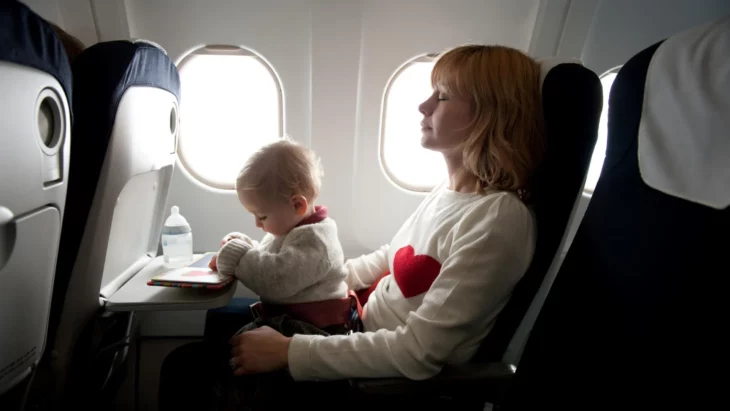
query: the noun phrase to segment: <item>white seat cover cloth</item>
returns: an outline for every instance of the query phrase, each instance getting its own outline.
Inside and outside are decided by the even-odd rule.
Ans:
[[[658,47],[649,67],[645,86],[643,108],[638,135],[638,158],[642,179],[650,187],[670,195],[718,209],[723,209],[730,205],[730,15],[720,20],[689,30],[668,39]]]

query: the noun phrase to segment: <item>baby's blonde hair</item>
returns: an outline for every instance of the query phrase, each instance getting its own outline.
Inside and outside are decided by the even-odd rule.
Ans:
[[[264,146],[251,156],[239,174],[236,181],[236,189],[239,194],[243,193],[256,192],[260,195],[271,200],[283,200],[288,199],[293,195],[303,195],[310,203],[319,195],[323,173],[319,160],[313,151],[291,140],[284,138],[273,143]]]

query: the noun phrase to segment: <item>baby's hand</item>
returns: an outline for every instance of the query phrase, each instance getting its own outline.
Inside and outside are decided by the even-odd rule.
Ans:
[[[233,275],[237,264],[246,252],[256,245],[256,242],[252,240],[246,235],[239,233],[230,233],[221,240],[222,245],[220,249],[211,260],[209,267],[224,275]]]
[[[246,235],[239,232],[232,232],[223,237],[223,238],[220,243],[220,247],[222,247],[229,241],[236,238],[241,239],[248,238]]]

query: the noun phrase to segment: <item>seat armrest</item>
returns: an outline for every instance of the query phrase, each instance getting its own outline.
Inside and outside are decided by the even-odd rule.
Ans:
[[[516,369],[514,365],[503,363],[469,363],[458,365],[451,365],[444,367],[442,371],[434,377],[426,380],[411,380],[404,378],[351,379],[350,385],[359,393],[365,395],[413,395],[435,397],[476,396],[484,397],[485,401],[494,398],[501,393],[513,376]]]

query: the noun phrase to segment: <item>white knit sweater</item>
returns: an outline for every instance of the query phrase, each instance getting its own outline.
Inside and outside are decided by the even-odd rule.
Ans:
[[[372,284],[388,270],[393,274],[382,279],[368,299],[363,320],[367,332],[332,337],[294,335],[289,348],[289,369],[295,380],[301,380],[404,376],[413,379],[425,379],[436,375],[446,363],[467,363],[475,353],[481,341],[492,328],[495,318],[507,301],[514,286],[525,272],[532,258],[536,236],[534,218],[529,210],[516,195],[506,192],[489,192],[485,195],[457,193],[442,185],[431,193],[404,224],[390,243],[371,254],[347,261],[348,283],[352,289],[362,289]]]
[[[244,238],[236,238],[227,242],[218,253],[217,262],[218,271],[223,274],[234,275],[247,287],[259,296],[262,301],[279,304],[287,304],[327,300],[347,297],[348,287],[346,282],[347,270],[344,264],[344,255],[337,234],[337,227],[334,219],[326,218],[322,221],[297,227],[284,236],[277,237],[267,234],[260,243]]]

